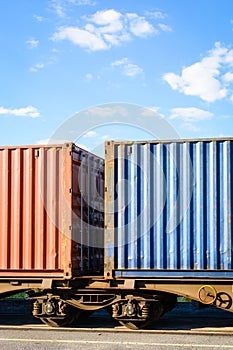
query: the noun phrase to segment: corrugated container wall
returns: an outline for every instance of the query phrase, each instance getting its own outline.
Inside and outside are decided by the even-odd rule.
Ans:
[[[59,276],[69,278],[75,275],[88,272],[92,273],[100,270],[103,258],[103,203],[100,198],[103,194],[103,160],[77,147],[72,142],[63,145],[39,146],[4,147],[0,148],[0,245],[1,249],[0,260],[0,276],[28,276],[32,277],[47,276],[55,277]],[[92,203],[98,197],[98,206],[92,207]],[[98,219],[93,223],[93,209]],[[86,192],[90,195],[89,202],[85,200]],[[86,179],[85,187],[82,179]],[[85,262],[89,258],[89,263]]]
[[[207,140],[135,142],[106,142],[106,198],[105,202],[106,210],[106,256],[105,275],[132,277],[137,276],[211,276],[233,276],[233,240],[233,139]]]

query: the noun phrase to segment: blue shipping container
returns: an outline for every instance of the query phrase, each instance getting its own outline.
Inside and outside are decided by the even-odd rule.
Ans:
[[[165,277],[169,276],[178,277],[182,276],[203,277],[233,277],[233,226],[232,222],[233,206],[233,139],[215,139],[133,142],[106,142],[105,187],[106,194],[105,199],[105,275],[117,277]]]

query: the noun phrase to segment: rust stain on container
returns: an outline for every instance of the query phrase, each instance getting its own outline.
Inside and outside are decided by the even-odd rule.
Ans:
[[[69,278],[75,275],[90,272],[99,271],[102,264],[103,252],[103,216],[103,193],[104,189],[103,176],[103,160],[83,150],[71,143],[67,143],[63,145],[25,146],[15,147],[0,147],[0,245],[1,249],[0,260],[0,276],[53,276],[59,276]],[[90,172],[89,181],[92,175],[92,184],[82,194],[82,186],[79,174],[87,179]],[[80,232],[84,211],[88,214],[85,223],[86,230],[82,232],[82,242]],[[93,197],[98,191],[99,195],[99,203],[98,207],[93,209]],[[92,245],[96,238],[92,236],[97,232],[93,228],[98,228],[99,244]],[[87,264],[83,261],[86,251],[93,263]],[[95,210],[98,220],[93,224],[91,215]],[[84,156],[89,162],[85,168],[82,162]],[[77,154],[80,154],[80,164],[76,162]],[[84,199],[84,195],[90,198],[89,202]],[[92,172],[93,162],[96,167]],[[79,210],[77,211],[77,203],[79,203]],[[88,159],[92,158],[92,164]]]

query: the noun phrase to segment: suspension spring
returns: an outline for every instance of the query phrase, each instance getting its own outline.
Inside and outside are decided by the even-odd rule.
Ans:
[[[39,315],[41,312],[41,304],[36,300],[33,304],[33,310],[32,312],[34,316]]]
[[[142,318],[146,319],[150,317],[151,313],[151,308],[149,304],[145,304],[142,308],[141,314]]]
[[[114,318],[119,316],[119,308],[118,304],[113,304],[112,307],[112,317]]]

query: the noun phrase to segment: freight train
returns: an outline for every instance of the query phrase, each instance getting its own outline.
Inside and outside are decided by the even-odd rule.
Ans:
[[[37,146],[0,147],[0,297],[26,290],[33,302],[33,315],[50,326],[66,326],[100,308],[106,308],[119,323],[131,329],[140,329],[156,321],[176,304],[177,296],[183,296],[233,312],[233,225],[232,221],[233,207],[233,138],[216,139],[176,140],[133,142],[105,141],[105,160],[71,143]]]

